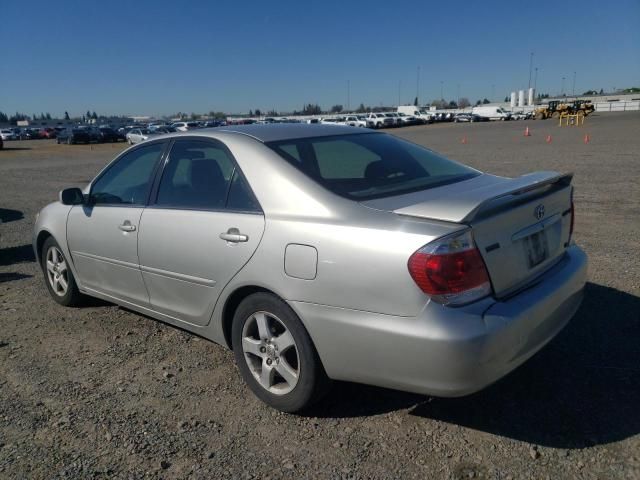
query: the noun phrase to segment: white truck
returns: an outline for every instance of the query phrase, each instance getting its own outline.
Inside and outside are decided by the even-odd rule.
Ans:
[[[350,126],[359,127],[367,127],[368,125],[367,121],[363,115],[347,115],[345,118],[345,124]]]
[[[427,111],[423,110],[416,106],[412,105],[405,105],[401,106],[398,106],[397,111],[398,113],[402,113],[408,116],[412,116],[416,118],[424,123],[429,123],[432,121],[432,117]]]
[[[499,120],[503,121],[511,119],[511,114],[500,107],[496,106],[477,106],[472,108],[472,113],[481,117],[491,120]]]
[[[394,118],[388,117],[383,113],[377,112],[373,113],[369,113],[366,118],[367,123],[369,128],[379,128],[390,127],[394,126]]]

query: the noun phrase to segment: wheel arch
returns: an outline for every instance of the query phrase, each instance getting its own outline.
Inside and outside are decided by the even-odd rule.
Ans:
[[[261,292],[271,294],[282,300],[280,296],[267,288],[255,285],[245,285],[234,290],[226,299],[222,312],[222,328],[225,342],[227,347],[232,350],[233,348],[231,336],[233,320],[233,318],[238,307],[243,300],[252,294]]]
[[[38,234],[36,238],[36,249],[35,254],[36,260],[39,265],[42,265],[42,260],[41,255],[44,244],[48,238],[54,236],[47,230],[41,230]]]

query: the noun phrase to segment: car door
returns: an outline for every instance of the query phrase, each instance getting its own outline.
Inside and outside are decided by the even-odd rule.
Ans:
[[[82,288],[95,291],[117,299],[143,306],[149,306],[149,296],[141,274],[137,252],[140,218],[146,203],[164,151],[167,145],[167,140],[144,145],[129,150],[113,162],[92,182],[88,202],[84,205],[73,206],[69,214],[67,224],[67,236],[72,259]]]
[[[148,208],[142,214],[139,241],[139,253],[143,278],[149,290],[152,309],[189,324],[206,325],[209,321],[216,302],[223,288],[247,262],[259,244],[264,228],[264,216],[247,183],[226,146],[217,140],[185,138],[174,142]]]

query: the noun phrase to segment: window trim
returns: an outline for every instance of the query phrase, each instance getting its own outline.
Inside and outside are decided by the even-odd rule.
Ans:
[[[176,138],[172,138],[169,143],[169,147],[165,150],[162,163],[156,174],[148,199],[147,208],[161,210],[176,210],[227,213],[249,214],[260,215],[264,216],[264,211],[251,186],[235,158],[227,146],[222,141],[213,138],[197,136],[181,136]],[[209,144],[224,151],[228,156],[231,161],[233,168],[225,195],[225,204],[222,208],[202,207],[191,207],[171,205],[158,205],[157,200],[160,184],[165,170],[170,160],[170,155],[175,143],[194,142]],[[240,210],[227,208],[230,190],[232,185],[233,177],[237,172],[246,184],[258,207],[258,210]]]
[[[167,148],[170,142],[166,139],[160,139],[142,143],[135,146],[124,151],[120,154],[98,173],[98,174],[92,181],[90,185],[88,194],[89,204],[90,208],[103,207],[138,208],[145,207],[149,204],[150,196],[158,174],[159,169],[167,154]],[[93,203],[91,199],[95,183],[99,180],[125,156],[138,150],[157,144],[163,144],[163,148],[152,171],[149,184],[146,191],[144,203],[138,204],[106,203]]]

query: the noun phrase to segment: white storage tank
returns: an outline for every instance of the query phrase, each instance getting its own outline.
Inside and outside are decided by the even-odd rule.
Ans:
[[[524,90],[519,90],[518,95],[518,107],[523,107],[524,105]]]
[[[515,92],[511,92],[510,101],[510,107],[513,108],[516,106],[516,92],[514,91]]]
[[[532,87],[528,89],[528,105],[534,105],[535,90]]]

